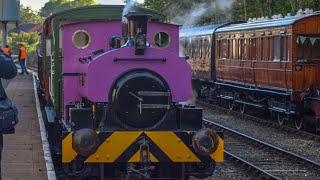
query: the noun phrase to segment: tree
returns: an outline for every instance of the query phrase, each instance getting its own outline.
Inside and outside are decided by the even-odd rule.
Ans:
[[[24,45],[27,51],[27,59],[31,64],[36,65],[37,56],[36,51],[36,47],[39,42],[40,38],[38,34],[36,32],[26,33],[22,31],[19,33],[11,33],[9,37],[8,38],[8,43],[10,46],[12,54],[18,54],[18,44],[20,44],[20,43]]]
[[[21,5],[20,6],[20,15],[21,17],[19,23],[22,24],[41,24],[43,22],[43,18],[40,16],[38,12],[33,10],[29,7],[28,7]]]
[[[166,12],[170,4],[170,1],[168,0],[145,0],[144,4],[143,5],[144,7],[155,10],[162,12]]]
[[[71,1],[67,0],[49,0],[40,10],[40,15],[43,17],[47,17],[54,13],[61,11],[63,11],[69,9],[78,7],[92,5],[96,5],[95,0],[75,0]]]

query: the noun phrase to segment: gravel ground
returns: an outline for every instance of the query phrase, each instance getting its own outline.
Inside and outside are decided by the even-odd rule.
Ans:
[[[204,118],[208,119],[225,126],[256,138],[284,149],[320,163],[320,143],[315,141],[304,138],[294,134],[289,134],[276,128],[264,126],[264,125],[249,120],[243,119],[230,115],[212,110],[208,108],[204,107],[203,112]]]
[[[216,170],[214,174],[210,177],[203,179],[204,180],[228,180],[232,179],[241,180],[252,180],[256,179],[254,176],[250,175],[248,171],[238,164],[234,162],[228,161],[230,160],[225,159],[225,161],[216,165]],[[190,180],[198,180],[198,178],[191,177]]]

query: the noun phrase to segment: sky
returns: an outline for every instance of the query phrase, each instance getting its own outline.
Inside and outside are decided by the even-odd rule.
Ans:
[[[20,0],[20,4],[23,4],[25,6],[32,6],[30,7],[34,10],[38,10],[37,11],[42,7],[43,7],[44,4],[50,0]],[[96,3],[101,4],[106,4],[110,5],[119,4],[124,4],[123,1],[124,0],[95,0]],[[138,0],[139,3],[140,1],[140,3],[144,1],[145,0]]]

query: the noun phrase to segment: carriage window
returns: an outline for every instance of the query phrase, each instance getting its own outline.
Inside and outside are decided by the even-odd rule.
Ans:
[[[200,41],[199,50],[201,60],[203,57],[203,41],[201,37]]]
[[[230,45],[230,40],[227,40],[227,46],[226,59],[229,59],[231,57],[230,52],[231,46],[230,48],[231,43]]]
[[[155,46],[159,48],[168,48],[169,45],[171,41],[171,39],[168,33],[164,32],[159,32],[157,33],[156,33],[153,39]]]
[[[202,51],[204,59],[205,59],[209,58],[207,56],[209,51],[208,46],[209,48],[209,44],[207,43],[209,43],[207,37],[205,37],[203,43],[203,47]]]
[[[242,59],[242,51],[243,41],[244,40],[240,39],[238,41],[238,58],[239,60]]]
[[[228,59],[233,59],[233,56],[232,52],[233,48],[233,41],[232,40],[228,40]]]
[[[190,57],[195,58],[195,50],[196,46],[195,45],[195,40],[197,39],[193,38],[191,40],[191,48]]]
[[[263,62],[265,53],[264,46],[265,46],[264,43],[264,38],[261,38],[261,59]]]
[[[250,46],[249,50],[250,48],[250,55],[249,59],[251,60],[255,60],[256,58],[256,44],[255,39],[250,39],[249,42]]]
[[[242,47],[242,60],[246,60],[247,58],[247,39],[243,39],[245,40],[242,40],[242,44],[243,42]]]
[[[227,41],[225,38],[223,41],[222,39],[221,48],[221,55],[223,59],[225,59],[227,55]]]
[[[74,33],[72,38],[72,42],[75,47],[79,49],[83,49],[87,48],[90,44],[91,40],[91,38],[88,32],[84,30],[79,30]]]
[[[275,36],[274,39],[274,60],[280,60],[280,36]]]
[[[220,45],[219,40],[216,40],[215,49],[215,56],[216,58],[220,58],[219,51],[220,53],[219,47],[220,49]]]
[[[310,40],[312,47],[312,60],[316,60],[319,61],[320,59],[320,50],[319,52],[320,46],[320,38],[316,38],[315,40],[310,39]]]
[[[187,38],[186,48],[188,48],[186,50],[187,54],[185,55],[188,55],[191,59],[191,47],[192,49],[191,42],[191,38]]]
[[[291,36],[288,36],[287,39],[288,39],[287,46],[288,44],[288,49],[287,54],[288,52],[287,57],[287,61],[290,61],[291,45]]]
[[[299,41],[298,44],[298,61],[304,60],[307,61],[311,61],[309,60],[315,61],[313,60],[319,61],[320,59],[320,50],[319,52],[320,44],[320,36],[309,36],[311,37],[305,36],[298,36]]]
[[[236,57],[236,41],[234,38],[232,41],[232,59],[235,59]]]
[[[267,60],[271,60],[269,61],[273,60],[273,56],[274,52],[273,49],[274,51],[273,41],[273,37],[268,37],[268,43],[269,53],[268,51],[269,55],[269,59]]]
[[[282,49],[282,56],[281,60],[286,61],[287,59],[287,37],[286,36],[282,36],[281,39],[282,43],[281,41]]]

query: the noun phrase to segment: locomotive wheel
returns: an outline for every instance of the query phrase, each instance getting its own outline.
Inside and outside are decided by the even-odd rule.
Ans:
[[[69,163],[67,163],[63,164],[63,170],[67,175],[77,177],[83,177],[81,178],[88,177],[90,175],[93,169],[94,168],[92,164],[87,164],[76,161],[73,162]]]
[[[305,129],[304,128],[304,116],[302,115],[297,115],[299,116],[295,117],[295,125],[296,129],[301,130]]]
[[[246,104],[240,104],[240,112],[241,114],[245,114],[246,112]]]
[[[228,105],[230,111],[231,109],[231,112],[234,108],[234,101],[232,100],[233,101],[229,100]]]
[[[177,175],[176,179],[187,180],[189,179],[189,176],[185,175],[185,164],[183,163],[175,165],[177,166],[176,171],[177,171]]]
[[[280,125],[284,125],[285,121],[285,118],[283,114],[279,112],[277,114],[277,118],[278,122]]]

